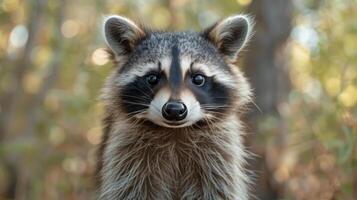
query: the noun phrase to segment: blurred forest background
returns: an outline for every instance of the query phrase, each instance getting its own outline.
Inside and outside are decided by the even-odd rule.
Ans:
[[[251,111],[246,117],[249,133],[246,139],[247,146],[258,156],[250,160],[248,167],[256,174],[256,184],[252,187],[258,199],[338,199],[351,200],[357,198],[357,6],[357,0],[170,0],[25,0],[0,0],[0,199],[94,199],[95,194],[93,177],[96,159],[95,152],[101,137],[101,123],[102,108],[98,98],[103,81],[113,67],[103,50],[105,46],[101,33],[101,22],[105,14],[120,14],[149,24],[156,28],[182,30],[189,28],[198,30],[223,17],[237,13],[248,13],[256,19],[254,38],[239,60],[239,64],[247,74],[255,89],[257,106],[251,106]]]

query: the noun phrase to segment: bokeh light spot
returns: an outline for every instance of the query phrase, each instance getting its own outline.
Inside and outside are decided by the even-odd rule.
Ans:
[[[91,144],[96,145],[100,143],[102,134],[102,131],[100,127],[95,127],[91,128],[87,133],[86,136],[88,140]]]
[[[10,34],[10,45],[12,45],[14,47],[19,48],[23,47],[26,43],[28,39],[28,33],[27,28],[23,25],[18,25],[14,27]]]
[[[83,173],[84,172],[86,168],[86,164],[82,159],[78,158],[68,158],[63,161],[62,166],[64,170],[70,173],[79,174]]]
[[[92,55],[91,59],[93,64],[98,65],[105,65],[109,60],[107,52],[102,48],[99,48],[95,50],[92,54]]]
[[[61,31],[64,37],[69,38],[75,37],[78,33],[80,28],[80,24],[75,20],[67,20],[62,24],[61,29]]]

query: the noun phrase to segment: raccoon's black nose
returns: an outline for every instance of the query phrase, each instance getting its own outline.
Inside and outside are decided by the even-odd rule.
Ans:
[[[162,110],[162,114],[164,118],[170,121],[179,121],[184,119],[187,115],[187,108],[184,103],[177,101],[169,101],[163,106]]]

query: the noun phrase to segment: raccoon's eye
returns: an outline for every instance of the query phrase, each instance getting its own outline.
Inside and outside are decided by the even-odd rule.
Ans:
[[[203,86],[205,82],[205,76],[204,76],[201,74],[197,74],[192,77],[192,81],[195,85],[199,86]]]
[[[149,74],[151,75],[146,76],[146,82],[151,85],[156,85],[159,81],[159,76],[154,74]]]

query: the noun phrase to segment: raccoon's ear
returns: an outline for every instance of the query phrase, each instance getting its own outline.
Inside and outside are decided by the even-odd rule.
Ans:
[[[244,15],[237,15],[235,16],[229,17],[223,20],[216,23],[212,26],[206,29],[202,32],[202,36],[207,39],[214,44],[223,55],[233,62],[235,61],[238,54],[246,44],[249,39],[251,34],[252,24],[252,20],[248,16]]]
[[[115,56],[124,56],[130,53],[133,49],[138,41],[146,36],[144,29],[127,18],[115,15],[111,15],[113,16],[106,17],[103,24],[104,34],[105,40],[107,44],[111,49],[114,52]]]

